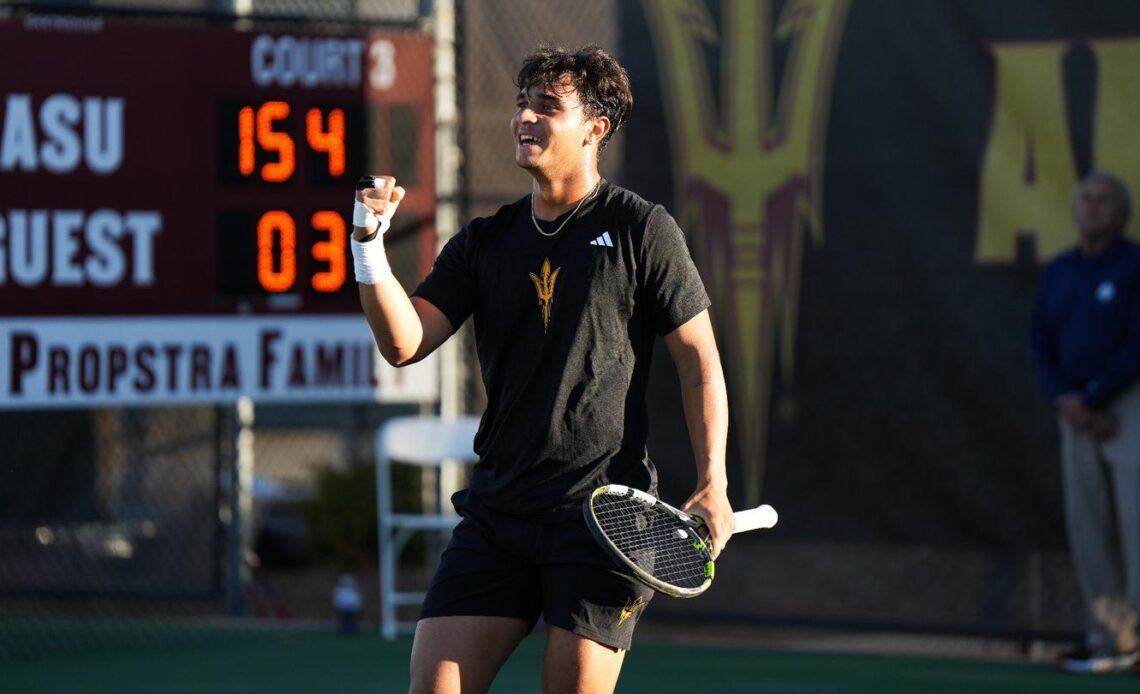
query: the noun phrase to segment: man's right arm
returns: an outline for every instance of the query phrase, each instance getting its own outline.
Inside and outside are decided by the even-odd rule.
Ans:
[[[421,360],[441,345],[455,330],[444,314],[431,303],[419,297],[409,298],[402,286],[392,275],[374,284],[357,284],[364,314],[371,328],[381,355],[393,366],[405,366]]]
[[[382,232],[377,233],[354,222],[352,237],[359,245],[354,251],[354,256],[362,249],[372,258],[371,282],[364,281],[358,276],[358,288],[363,311],[381,354],[387,362],[394,366],[405,366],[421,360],[441,345],[455,330],[446,316],[431,303],[418,297],[410,298],[400,283],[391,272],[384,255]],[[377,183],[383,185],[356,191],[356,201],[366,206],[376,215],[390,219],[404,196],[404,188],[395,185],[395,178],[378,176]]]

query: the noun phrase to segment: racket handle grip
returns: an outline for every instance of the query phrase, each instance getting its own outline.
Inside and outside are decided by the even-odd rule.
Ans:
[[[744,532],[759,529],[770,528],[776,525],[778,520],[778,515],[776,511],[772,506],[765,504],[753,509],[737,512],[734,515],[736,522],[736,533]]]

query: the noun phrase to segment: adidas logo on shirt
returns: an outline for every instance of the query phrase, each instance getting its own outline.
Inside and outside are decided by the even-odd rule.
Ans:
[[[589,245],[598,246],[603,246],[613,248],[614,245],[607,230],[601,235],[591,241]]]

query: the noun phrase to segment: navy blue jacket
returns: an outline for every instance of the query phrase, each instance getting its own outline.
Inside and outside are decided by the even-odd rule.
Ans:
[[[1088,407],[1101,407],[1140,379],[1140,245],[1118,237],[1100,255],[1086,259],[1078,249],[1062,254],[1045,268],[1038,290],[1031,330],[1031,345],[1038,376],[1047,395],[1052,399],[1065,393],[1080,392]]]

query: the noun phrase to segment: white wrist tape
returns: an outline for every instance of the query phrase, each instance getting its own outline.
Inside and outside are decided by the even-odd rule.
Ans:
[[[386,216],[377,215],[368,207],[361,202],[354,200],[353,215],[353,225],[359,227],[367,229],[370,233],[374,233],[378,231],[381,234],[385,233],[390,226],[390,219]]]
[[[382,280],[392,275],[383,244],[382,232],[370,240],[363,243],[352,237],[350,243],[354,261],[355,277],[358,283],[369,284],[377,284]]]

